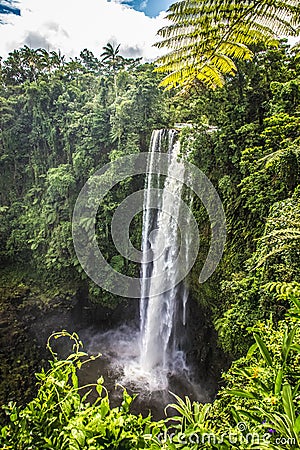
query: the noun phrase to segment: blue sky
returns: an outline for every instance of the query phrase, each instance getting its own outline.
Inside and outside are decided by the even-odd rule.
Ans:
[[[14,1],[10,0],[4,0],[0,1],[0,14],[11,14],[20,15],[20,11],[18,7],[16,5]]]
[[[129,0],[124,2],[138,11],[143,11],[146,15],[150,17],[154,17],[158,15],[161,11],[166,11],[172,2],[171,0]]]
[[[161,11],[166,11],[172,2],[171,0],[124,0],[123,3],[131,7],[137,11],[143,12],[149,17],[156,17]],[[13,14],[20,15],[20,10],[17,6],[18,2],[14,0],[0,0],[0,14]]]

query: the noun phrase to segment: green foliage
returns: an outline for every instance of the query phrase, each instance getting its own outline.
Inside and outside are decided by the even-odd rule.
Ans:
[[[159,423],[152,423],[150,416],[144,418],[140,415],[136,416],[130,413],[130,405],[134,399],[123,389],[123,400],[120,406],[114,408],[110,406],[108,394],[103,384],[103,378],[99,377],[96,384],[82,387],[78,387],[78,372],[82,366],[96,357],[87,358],[87,354],[81,350],[82,344],[79,340],[77,335],[64,332],[52,334],[48,341],[48,347],[52,354],[53,359],[50,363],[50,369],[37,374],[39,389],[36,397],[23,409],[12,403],[4,407],[9,420],[8,424],[3,427],[0,434],[0,440],[1,448],[18,450],[31,448],[46,449],[98,450],[103,449],[140,449],[146,447],[151,432],[154,436],[163,426]],[[66,360],[58,360],[51,347],[51,340],[53,339],[64,338],[70,339],[73,345],[73,353],[68,356]],[[93,389],[99,395],[93,404],[88,403],[88,397]]]
[[[251,46],[264,43],[267,47],[276,47],[279,35],[296,35],[299,28],[299,13],[296,0],[290,0],[281,2],[260,0],[256,1],[249,0],[242,2],[214,0],[210,1],[184,0],[170,6],[167,16],[171,23],[160,30],[159,34],[163,39],[157,46],[164,47],[170,50],[168,54],[158,59],[159,66],[157,70],[167,74],[161,84],[170,88],[178,86],[190,87],[194,83],[201,83],[213,88],[222,87],[224,83],[224,76],[233,75],[237,70],[235,60],[251,60],[253,56]]]
[[[300,379],[297,370],[300,361],[299,332],[300,301],[290,295],[289,299],[294,305],[293,312],[298,311],[298,317],[288,317],[280,323],[276,330],[271,320],[267,323],[259,322],[254,330],[255,342],[249,350],[247,356],[235,361],[230,369],[224,376],[227,384],[220,392],[216,400],[211,404],[192,403],[187,396],[183,399],[173,394],[176,402],[167,406],[166,411],[172,410],[171,416],[158,422],[152,420],[150,416],[145,418],[130,413],[130,406],[133,399],[123,390],[123,401],[119,407],[111,408],[108,395],[101,376],[94,385],[79,387],[78,382],[78,373],[83,365],[94,359],[82,351],[82,344],[76,334],[70,334],[65,331],[51,335],[48,341],[48,346],[53,358],[49,371],[38,373],[39,387],[37,396],[22,409],[14,403],[4,406],[9,422],[1,429],[0,440],[3,449],[49,448],[54,449],[129,449],[133,448],[168,449],[172,450],[181,449],[276,449],[282,443],[289,449],[298,449],[300,442],[300,421],[299,417],[300,397]],[[67,338],[73,343],[73,353],[64,360],[58,360],[51,343],[52,338]],[[90,404],[87,399],[92,390],[97,392],[98,396],[94,403]],[[287,292],[285,288],[279,291]]]
[[[183,129],[183,148],[188,148],[191,161],[203,170],[218,189],[225,209],[227,229],[227,243],[221,264],[206,287],[197,285],[197,276],[204,262],[210,237],[209,225],[199,202],[194,202],[193,209],[200,229],[201,249],[190,277],[192,295],[213,311],[214,323],[218,331],[219,341],[223,348],[234,357],[245,355],[252,339],[250,329],[259,320],[269,320],[271,313],[275,324],[284,317],[288,304],[273,291],[264,288],[270,282],[299,283],[299,179],[299,113],[298,88],[299,66],[296,58],[283,41],[277,49],[266,51],[259,47],[253,47],[255,54],[251,63],[239,62],[237,77],[228,79],[224,88],[211,91],[199,88],[182,96],[176,95],[174,105],[181,121],[192,123],[194,127]]]
[[[61,280],[72,281],[78,285],[87,282],[74,253],[71,231],[71,221],[75,201],[81,188],[92,173],[117,156],[147,150],[152,129],[166,126],[168,122],[168,106],[165,101],[166,97],[158,86],[159,76],[153,72],[154,65],[121,57],[116,49],[108,45],[105,52],[113,51],[99,59],[85,49],[79,57],[67,63],[62,55],[42,50],[32,50],[26,47],[13,52],[2,63],[2,75],[0,89],[1,130],[0,149],[0,169],[2,174],[0,184],[0,195],[1,263],[27,265],[47,283],[55,284]],[[113,260],[115,253],[114,245],[108,234],[113,211],[119,201],[142,185],[143,180],[127,180],[113,191],[106,205],[99,209],[97,228],[98,238],[106,255],[120,270],[129,275],[138,270],[135,264],[123,265],[118,261]],[[95,286],[90,286],[91,298],[109,305],[116,305],[116,299],[111,295],[98,290]],[[138,242],[140,228],[136,228],[134,239]],[[141,226],[140,221],[134,221],[137,227]]]

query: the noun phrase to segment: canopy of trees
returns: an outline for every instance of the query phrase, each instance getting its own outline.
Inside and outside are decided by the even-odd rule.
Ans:
[[[152,129],[168,126],[168,101],[159,86],[159,76],[154,73],[152,64],[140,64],[140,60],[126,59],[118,55],[118,50],[108,44],[100,58],[96,58],[89,50],[83,50],[79,58],[67,62],[62,54],[41,49],[33,50],[27,47],[12,52],[1,65],[0,109],[1,117],[0,163],[1,167],[0,196],[1,264],[27,267],[53,283],[65,280],[82,283],[84,277],[74,252],[71,233],[71,220],[74,203],[79,192],[89,175],[109,161],[128,153],[147,151]],[[113,210],[123,196],[136,189],[135,184],[140,181],[133,180],[115,190],[99,212],[98,235],[104,253],[111,261],[115,256],[112,243],[108,237],[108,228]],[[112,302],[111,297],[104,292],[102,301]],[[140,225],[135,227],[137,240],[139,240]],[[96,297],[100,295],[98,287],[92,286]],[[123,267],[124,271],[138,270],[131,267]]]

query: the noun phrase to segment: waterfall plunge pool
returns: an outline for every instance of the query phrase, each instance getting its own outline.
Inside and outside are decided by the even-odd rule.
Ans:
[[[126,388],[129,394],[137,396],[132,405],[131,412],[146,415],[151,411],[152,416],[157,420],[165,417],[164,410],[167,404],[176,402],[170,391],[182,397],[186,395],[192,400],[207,402],[211,400],[212,394],[200,386],[194,379],[193,371],[186,366],[184,355],[178,351],[178,359],[174,362],[172,370],[162,374],[159,368],[149,373],[143,371],[140,366],[140,334],[139,330],[127,325],[122,325],[115,329],[100,333],[93,327],[82,330],[79,333],[84,345],[84,350],[90,355],[96,355],[100,352],[100,357],[83,365],[79,373],[80,386],[94,383],[100,376],[104,376],[104,385],[108,390],[112,407],[120,405],[122,397],[122,387]],[[97,395],[94,390],[90,395],[89,400],[93,401]]]

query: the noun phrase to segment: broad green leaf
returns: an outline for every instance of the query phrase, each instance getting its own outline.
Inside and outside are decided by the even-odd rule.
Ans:
[[[254,337],[261,353],[261,354],[263,357],[268,366],[272,367],[273,363],[272,364],[272,359],[268,350],[265,344],[258,334],[254,333]]]
[[[252,393],[247,391],[241,390],[229,389],[231,390],[226,390],[226,393],[230,395],[239,397],[248,398],[256,399],[257,397],[258,396]]]
[[[295,421],[294,425],[294,429],[295,433],[300,434],[300,414]]]
[[[298,351],[296,352],[300,353],[300,345],[298,344],[295,344],[291,345],[291,350]]]
[[[71,431],[71,433],[73,437],[78,443],[79,445],[83,447],[85,443],[85,433],[81,430],[74,428]]]
[[[75,369],[72,372],[72,383],[75,389],[76,388],[77,390],[78,386],[78,379]]]
[[[279,369],[276,376],[274,390],[274,394],[277,395],[279,394],[281,390],[283,374],[283,370],[281,369]]]
[[[286,414],[291,421],[294,426],[295,420],[295,409],[293,401],[292,396],[291,386],[287,383],[283,385],[282,393],[282,397],[284,410]]]
[[[286,362],[292,344],[295,337],[296,332],[298,327],[295,326],[289,333],[287,329],[286,331],[283,344],[282,350],[283,358],[284,362]]]
[[[246,356],[247,359],[250,359],[253,355],[258,347],[257,343],[254,343],[249,349]]]

